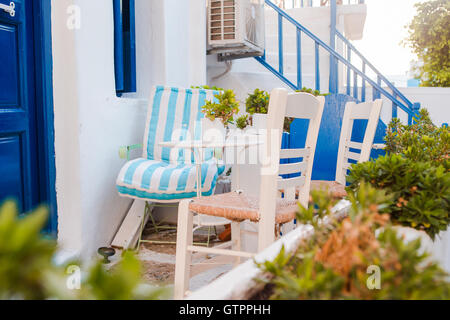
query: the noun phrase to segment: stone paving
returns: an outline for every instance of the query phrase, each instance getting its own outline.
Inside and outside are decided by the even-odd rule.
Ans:
[[[172,286],[174,281],[176,244],[156,244],[142,243],[137,257],[141,260],[143,269],[143,278],[145,282],[154,285]],[[201,255],[194,255],[193,260],[193,266],[191,271],[190,290],[194,291],[206,285],[232,269],[232,258],[224,257],[207,256],[203,254]],[[143,234],[145,240],[176,242],[176,230],[165,230],[158,233],[152,232],[149,223]],[[199,230],[194,233],[194,242],[202,243],[206,243],[207,239],[208,229],[204,230]],[[213,230],[211,230],[210,247],[221,243],[217,238]],[[111,259],[114,262],[109,267],[113,267],[117,262],[121,252],[117,252],[115,256]],[[218,229],[219,234],[224,229]],[[205,265],[209,263],[214,264],[214,266],[210,265]]]

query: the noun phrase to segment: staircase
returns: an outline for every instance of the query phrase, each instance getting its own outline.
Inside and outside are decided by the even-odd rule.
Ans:
[[[331,94],[344,93],[364,103],[368,98],[377,99],[383,98],[391,103],[391,118],[399,118],[399,110],[406,115],[408,123],[412,123],[414,116],[420,108],[420,104],[411,102],[366,59],[336,27],[337,8],[336,0],[330,0],[331,23],[329,44],[326,43],[286,12],[269,0],[265,0],[266,4],[278,18],[278,61],[273,60],[273,54],[267,54],[272,49],[269,45],[264,56],[255,58],[258,61],[292,89],[301,89],[306,83],[312,86],[312,78],[314,78],[314,89],[324,92],[328,89]],[[314,43],[313,53],[305,54],[302,46],[305,40]],[[324,87],[321,77],[324,73],[320,71],[327,67],[326,62],[328,62],[328,88]],[[295,28],[295,39],[289,38],[285,39],[284,35],[287,28]],[[339,53],[336,49],[338,45],[344,49],[344,54]],[[285,68],[285,63],[289,64],[291,68]],[[358,4],[363,4],[363,0],[358,0]],[[359,60],[359,65],[353,62]],[[286,47],[289,53],[285,53]],[[286,40],[288,45],[283,44]],[[293,49],[297,50],[294,54]]]
[[[242,101],[248,92],[253,90],[251,83],[262,89],[269,90],[281,84],[295,90],[305,87],[316,89],[324,93],[348,95],[361,102],[380,98],[385,100],[382,119],[386,124],[393,118],[399,118],[405,122],[412,123],[414,116],[420,108],[420,104],[411,102],[356,49],[343,33],[355,40],[362,36],[362,32],[352,33],[350,28],[338,18],[338,13],[345,14],[353,19],[352,23],[364,25],[364,20],[354,13],[365,9],[364,0],[343,0],[344,5],[338,7],[335,0],[329,0],[326,6],[320,6],[320,1],[285,0],[277,1],[265,0],[266,8],[266,53],[262,57],[234,60],[232,72],[225,79],[209,82],[214,84],[229,87],[229,83],[240,83],[233,88]],[[329,21],[322,20],[329,15]],[[214,65],[210,59],[209,66]]]
[[[316,89],[324,93],[331,93],[327,98],[316,150],[313,174],[313,180],[335,180],[335,169],[332,164],[336,162],[340,132],[345,104],[349,101],[363,102],[374,99],[384,99],[384,106],[374,142],[374,149],[371,156],[375,158],[385,152],[376,148],[384,143],[386,124],[394,117],[410,124],[420,108],[420,104],[411,102],[356,49],[347,37],[356,40],[361,38],[365,19],[366,7],[363,0],[344,0],[345,5],[337,6],[336,0],[329,0],[327,6],[313,7],[318,1],[285,0],[277,5],[272,1],[265,0],[266,10],[266,50],[264,56],[260,57],[234,60],[231,71],[214,80],[213,75],[223,73],[223,65],[217,63],[214,57],[208,57],[209,84],[233,89],[241,101],[245,101],[247,94],[258,88],[268,91],[281,86],[295,90],[305,87]],[[300,119],[296,119],[291,126],[291,133],[283,138],[284,148],[301,148],[305,137],[305,123]],[[352,140],[359,142],[363,140],[366,124],[355,121]],[[293,4],[302,4],[297,8],[282,6],[289,1]],[[352,20],[347,24],[348,16]]]

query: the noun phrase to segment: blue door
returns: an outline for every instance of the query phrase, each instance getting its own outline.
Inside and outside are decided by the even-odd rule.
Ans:
[[[33,21],[33,0],[0,0],[0,29],[0,202],[6,199],[15,199],[23,212],[30,210],[41,202],[39,191],[39,177],[37,121],[35,75]]]

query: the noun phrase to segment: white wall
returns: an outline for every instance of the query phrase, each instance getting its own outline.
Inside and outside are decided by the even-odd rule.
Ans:
[[[110,243],[132,201],[119,197],[115,188],[115,179],[124,162],[118,156],[119,146],[140,143],[143,137],[149,93],[152,85],[163,84],[188,86],[195,81],[203,84],[207,76],[205,58],[194,58],[197,48],[192,48],[188,39],[195,40],[194,45],[205,42],[204,32],[199,32],[199,16],[195,17],[194,12],[204,12],[204,2],[200,0],[136,0],[137,93],[118,98],[115,93],[113,13],[112,0],[52,0],[52,17],[54,73],[55,147],[57,171],[58,239],[63,249],[89,257],[100,247]],[[70,30],[66,27],[68,5],[77,5],[81,10],[81,29]]]
[[[82,224],[79,218],[81,211],[80,163],[79,115],[78,108],[78,86],[76,66],[75,41],[75,35],[65,27],[66,23],[66,8],[73,3],[73,0],[52,0],[52,30],[53,52],[53,78],[55,139],[56,185],[58,214],[58,240],[61,245],[68,250],[77,252],[81,250],[81,241],[73,241],[81,237]]]
[[[260,88],[269,91],[277,87],[290,88],[253,58],[234,60],[231,72],[218,79],[213,79],[226,70],[225,63],[217,61],[217,55],[210,55],[208,59],[208,84],[233,89],[240,100],[245,100],[246,96],[256,88]],[[330,7],[308,7],[285,10],[289,15],[298,21],[326,44],[330,44]],[[363,32],[367,9],[366,5],[346,5],[338,7],[337,20],[337,29],[344,33],[351,39],[359,38]],[[297,83],[297,58],[296,27],[284,20],[283,31],[284,76],[293,83]],[[269,8],[265,10],[265,39],[266,59],[274,68],[278,68],[278,15],[273,9]],[[302,76],[303,86],[310,88],[315,88],[315,60],[314,41],[303,34],[302,39]],[[319,49],[320,69],[320,87],[322,92],[329,92],[329,74],[330,54],[323,49]],[[338,52],[343,53],[342,41],[337,41],[336,48]],[[343,66],[339,63],[339,74],[343,77]]]
[[[440,126],[444,123],[450,123],[450,88],[436,88],[419,87],[415,88],[397,88],[413,103],[417,102],[421,103],[421,107],[427,109],[430,113],[431,119],[435,125]],[[392,115],[392,103],[387,97],[381,96],[384,101],[381,117],[382,120],[386,123],[390,122]],[[399,108],[398,109],[398,116],[405,124],[408,119],[408,115]],[[370,86],[366,88],[366,97],[371,100],[372,94],[372,89]],[[341,88],[340,92],[344,93],[346,92],[345,88]],[[386,91],[391,92],[390,88],[384,87]],[[359,97],[361,97],[361,87],[359,90]]]
[[[440,126],[444,123],[450,124],[450,88],[432,88],[421,87],[417,88],[398,88],[410,101],[415,102],[420,102],[422,107],[428,109],[432,120],[436,125]]]

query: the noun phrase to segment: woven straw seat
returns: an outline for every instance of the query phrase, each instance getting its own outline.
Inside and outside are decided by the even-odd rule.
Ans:
[[[311,190],[313,190],[320,191],[318,190],[328,191],[329,195],[334,198],[337,199],[341,199],[346,197],[347,193],[345,189],[345,186],[335,181],[311,181]]]
[[[253,222],[257,222],[260,220],[259,207],[259,197],[249,196],[242,193],[233,192],[230,193],[195,199],[190,203],[189,208],[192,212],[226,218],[230,220],[240,222],[245,220],[249,220]],[[297,201],[290,201],[282,199],[277,199],[276,212],[276,224],[283,224],[291,221],[295,219],[298,209],[298,205]]]

